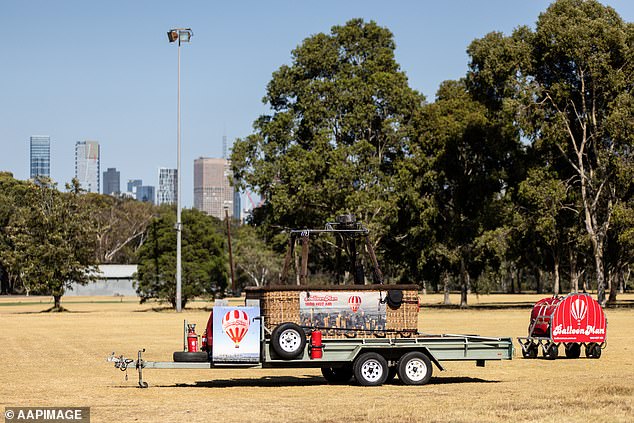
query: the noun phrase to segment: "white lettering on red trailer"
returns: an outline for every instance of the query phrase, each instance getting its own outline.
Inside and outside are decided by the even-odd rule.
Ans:
[[[588,324],[585,329],[583,328],[573,328],[572,326],[568,326],[564,328],[561,323],[554,328],[553,332],[553,336],[566,335],[579,335],[583,334],[588,336],[589,335],[600,335],[605,334],[605,328],[596,328]]]

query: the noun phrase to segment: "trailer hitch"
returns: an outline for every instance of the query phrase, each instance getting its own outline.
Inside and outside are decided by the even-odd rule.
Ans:
[[[137,361],[124,357],[124,355],[116,356],[114,352],[107,358],[107,362],[114,362],[114,367],[126,373],[125,374],[125,379],[127,382],[128,378],[127,370],[132,364],[137,371],[138,371],[139,379],[138,383],[140,388],[147,388],[148,386],[147,382],[144,381],[142,375],[142,370],[144,366],[144,362],[142,358],[142,353],[146,351],[143,349],[138,351],[138,357]]]

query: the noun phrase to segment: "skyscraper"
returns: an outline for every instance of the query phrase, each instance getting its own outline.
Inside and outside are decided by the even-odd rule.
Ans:
[[[99,143],[95,141],[77,141],[75,149],[75,176],[79,181],[81,188],[89,192],[99,193],[100,181],[100,150]]]
[[[234,215],[234,210],[233,206],[234,198],[234,192],[233,188],[230,184],[229,178],[231,174],[230,167],[230,161],[225,159],[211,158],[201,158],[194,160],[194,207],[208,214],[224,220],[225,215],[224,210],[227,209],[230,217]]]
[[[134,179],[132,180],[128,180],[127,185],[127,192],[130,193],[134,194],[136,197],[136,194],[138,187],[142,186],[142,180],[138,179]]]
[[[50,136],[30,136],[30,178],[34,178],[38,176],[46,177],[50,177]]]
[[[103,189],[102,193],[109,195],[120,195],[120,172],[115,168],[108,168],[106,172],[103,172]]]
[[[177,188],[178,180],[177,169],[165,168],[159,168],[159,181],[157,199],[157,205],[166,204],[177,204]]]
[[[155,186],[138,186],[136,192],[136,199],[139,201],[148,202],[154,204],[155,202]]]

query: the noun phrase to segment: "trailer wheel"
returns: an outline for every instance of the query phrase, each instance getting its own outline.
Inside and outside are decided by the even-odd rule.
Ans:
[[[288,322],[278,325],[273,331],[271,337],[271,345],[276,354],[281,358],[289,360],[294,359],[302,355],[304,351],[306,343],[306,337],[305,333],[301,327],[294,323]]]
[[[179,351],[173,353],[173,362],[208,362],[208,354],[205,352],[187,352]]]
[[[389,370],[387,362],[384,357],[379,354],[370,352],[359,355],[355,361],[353,367],[354,371],[354,375],[358,383],[363,386],[378,386],[383,384],[387,379]]]
[[[431,361],[428,356],[420,352],[414,351],[405,354],[399,361],[398,368],[398,373],[399,377],[404,384],[409,385],[424,385],[430,380],[433,370]]]
[[[558,356],[558,345],[555,343],[549,343],[546,347],[544,351],[544,358],[550,360],[555,360]]]
[[[352,366],[348,365],[341,367],[333,368],[325,367],[321,368],[322,374],[326,380],[328,382],[332,384],[344,384],[349,382],[353,375],[353,371]]]
[[[568,345],[568,346],[565,350],[565,354],[567,358],[574,359],[579,358],[581,353],[581,345],[577,343],[573,343]]]
[[[601,348],[599,344],[595,343],[590,343],[586,345],[585,352],[587,358],[592,358],[596,359],[600,358],[601,354]]]
[[[529,340],[522,349],[522,354],[525,359],[534,359],[537,357],[538,353],[538,345],[530,341]]]

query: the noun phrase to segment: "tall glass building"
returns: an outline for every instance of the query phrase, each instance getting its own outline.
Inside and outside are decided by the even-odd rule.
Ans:
[[[111,195],[115,196],[120,194],[120,172],[115,168],[108,168],[106,172],[103,172],[103,189],[102,193],[107,195]]]
[[[177,204],[177,186],[178,182],[177,169],[167,168],[159,168],[159,182],[157,200],[157,205],[166,204]]]
[[[82,189],[86,190],[88,192],[99,193],[100,183],[100,149],[98,141],[77,141],[75,149],[75,176],[78,180]]]
[[[46,177],[50,177],[50,136],[30,136],[30,178],[34,178],[38,176]]]
[[[225,159],[199,157],[201,158],[194,160],[194,208],[221,219],[225,219],[225,207],[230,217],[239,218],[239,213],[236,217],[234,207],[234,190],[230,183],[231,167],[231,162]]]

